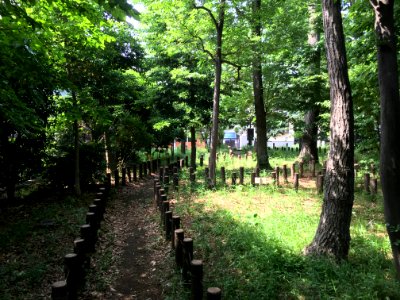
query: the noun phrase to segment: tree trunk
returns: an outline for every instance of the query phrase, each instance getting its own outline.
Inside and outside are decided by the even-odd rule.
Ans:
[[[80,180],[80,158],[79,131],[79,127],[78,120],[74,120],[73,126],[74,144],[75,157],[74,166],[75,166],[74,171],[74,189],[75,195],[79,196],[81,195]],[[77,106],[77,99],[76,94],[74,91],[72,92],[73,104],[75,106]]]
[[[350,242],[350,226],[354,196],[354,145],[352,96],[348,76],[348,72],[341,13],[341,2],[334,0],[323,0],[323,20],[325,35],[325,44],[327,55],[328,69],[330,81],[331,114],[330,129],[330,149],[324,185],[324,197],[320,221],[313,241],[305,250],[306,254],[332,256],[338,259],[347,258]]]
[[[221,87],[222,65],[222,39],[224,22],[225,12],[225,0],[220,1],[218,21],[215,25],[216,25],[216,43],[215,66],[215,77],[214,84],[213,105],[212,128],[211,142],[209,164],[209,182],[212,188],[216,183],[216,156],[218,144],[219,117],[219,113],[220,91]]]
[[[400,251],[399,247],[400,237],[400,201],[399,197],[400,193],[400,143],[396,129],[400,128],[400,114],[399,77],[397,59],[396,39],[394,23],[394,0],[379,1],[375,0],[370,1],[375,13],[375,29],[378,42],[378,74],[380,94],[381,122],[380,157],[380,167],[381,181],[384,200],[384,208],[385,220],[392,250],[394,262],[398,278],[400,279]]]
[[[310,109],[305,113],[304,120],[305,125],[300,144],[299,160],[305,160],[303,159],[319,161],[317,144],[318,130],[317,122],[319,118],[319,107],[316,103],[320,100],[321,90],[321,85],[318,79],[311,88],[312,89],[312,93],[310,97],[311,105]],[[318,43],[320,39],[320,35],[318,23],[318,16],[315,4],[309,4],[309,25],[308,44],[310,47],[311,54],[309,63],[311,76],[320,74],[320,70],[321,52]]]
[[[194,171],[195,169],[196,171],[196,133],[195,128],[196,127],[192,126],[190,128],[190,132],[191,150],[191,156],[190,167],[192,167]]]
[[[262,76],[261,53],[260,55],[258,44],[254,44],[253,49],[253,59],[252,63],[253,83],[254,100],[256,120],[257,142],[256,148],[257,158],[257,166],[261,169],[271,169],[267,149],[267,133],[266,114],[264,102],[264,97],[262,80]],[[253,31],[253,35],[261,39],[261,22],[260,18],[261,0],[253,0],[252,13],[254,22]]]

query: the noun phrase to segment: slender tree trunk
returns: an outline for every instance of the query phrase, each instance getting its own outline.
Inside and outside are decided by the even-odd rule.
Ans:
[[[330,149],[324,185],[324,197],[320,221],[313,241],[305,250],[306,254],[332,256],[338,259],[347,258],[350,242],[350,226],[354,196],[354,133],[352,99],[348,73],[347,62],[341,14],[341,2],[336,0],[323,0],[323,20],[325,35],[325,44],[327,55],[328,69],[330,81],[331,114],[330,131]]]
[[[190,128],[190,132],[191,150],[191,155],[190,166],[194,169],[192,170],[196,170],[196,133],[195,128],[196,127],[192,126]]]
[[[252,64],[253,82],[254,101],[256,120],[257,142],[256,148],[257,158],[257,166],[261,169],[271,169],[267,149],[267,133],[266,114],[264,102],[264,96],[262,78],[261,54],[259,51],[259,46],[257,42],[253,47],[253,60]],[[253,35],[261,39],[261,19],[260,21],[261,0],[253,0],[252,12],[254,21],[253,31]]]
[[[215,25],[216,25],[216,44],[215,67],[215,77],[214,84],[213,105],[212,130],[210,150],[209,167],[209,173],[210,185],[213,187],[216,183],[216,156],[218,144],[219,118],[219,113],[220,91],[221,87],[222,65],[222,41],[223,31],[225,12],[225,0],[220,0],[219,12],[218,21]]]
[[[74,144],[75,157],[74,166],[75,166],[74,171],[74,191],[77,196],[81,196],[80,179],[80,155],[79,134],[79,125],[78,120],[74,120],[73,126]],[[76,92],[72,91],[73,105],[77,107],[77,101]]]
[[[301,147],[299,155],[299,159],[306,159],[313,160],[317,162],[319,161],[317,144],[318,130],[317,122],[319,118],[319,107],[316,103],[320,100],[321,90],[321,86],[319,81],[316,81],[312,88],[311,100],[312,104],[309,110],[305,113],[304,120],[305,125],[303,134],[301,138]],[[309,27],[308,42],[311,52],[309,66],[310,64],[310,75],[316,75],[320,74],[320,70],[321,52],[318,46],[318,43],[320,39],[320,35],[318,23],[318,15],[316,10],[316,6],[314,3],[309,5]]]
[[[370,0],[375,13],[375,29],[378,42],[378,74],[380,93],[381,123],[380,168],[381,179],[384,202],[384,208],[385,220],[392,250],[394,262],[398,278],[400,279],[400,200],[400,141],[396,130],[400,127],[400,112],[399,77],[397,59],[396,39],[394,21],[394,0]]]

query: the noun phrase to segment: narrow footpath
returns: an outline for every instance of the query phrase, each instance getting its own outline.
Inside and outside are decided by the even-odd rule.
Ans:
[[[108,285],[102,292],[96,291],[96,283],[92,284],[85,298],[92,299],[125,299],[158,300],[163,299],[163,287],[166,283],[166,275],[170,273],[171,266],[168,258],[170,254],[170,246],[161,235],[158,216],[158,212],[153,205],[153,182],[150,178],[136,183],[127,183],[127,186],[118,188],[105,215],[105,235],[101,238],[97,256],[103,255],[102,262],[106,256],[110,257],[109,265],[99,276],[106,277]]]

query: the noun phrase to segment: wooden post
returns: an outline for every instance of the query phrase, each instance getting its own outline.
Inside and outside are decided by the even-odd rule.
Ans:
[[[282,170],[284,183],[288,183],[288,178],[287,165],[285,165],[287,164],[283,165]]]
[[[80,284],[82,284],[82,268],[79,262],[78,255],[74,253],[70,253],[64,256],[65,275],[67,286],[69,297],[71,299],[76,299],[77,297],[77,292]]]
[[[311,176],[314,177],[316,176],[315,170],[316,164],[315,160],[313,160],[315,159],[311,160]]]
[[[98,210],[97,209],[99,220],[100,221],[104,219],[103,216],[105,212],[105,207],[104,200],[100,199],[94,199],[94,200],[93,204],[97,206]]]
[[[184,233],[183,229],[176,229],[175,232],[176,241],[175,250],[175,261],[178,268],[182,268],[183,266],[183,247]]]
[[[168,175],[164,175],[164,183],[163,181],[164,185],[169,185],[169,176]]]
[[[296,172],[296,165],[293,163],[291,166],[291,174],[292,180],[294,180]]]
[[[239,172],[239,181],[240,185],[243,185],[244,183],[244,167],[240,167]]]
[[[191,183],[195,183],[196,180],[196,176],[194,172],[190,173],[190,179]]]
[[[365,192],[369,194],[370,194],[370,175],[369,173],[365,173],[364,176],[364,184]]]
[[[107,173],[106,176],[107,178],[106,183],[107,189],[111,189],[111,173]]]
[[[316,186],[317,184],[317,190],[318,194],[322,194],[323,192],[324,176],[321,174],[320,173],[317,177]]]
[[[257,166],[255,170],[256,176],[256,177],[260,177],[260,168],[258,167]]]
[[[299,174],[297,173],[295,173],[294,178],[294,187],[296,191],[298,191],[299,185]]]
[[[299,177],[302,178],[304,177],[304,163],[305,162],[301,161],[299,163]]]
[[[225,167],[221,167],[221,180],[223,185],[226,185],[226,176]]]
[[[141,162],[139,165],[139,179],[143,179],[143,165]]]
[[[176,245],[175,244],[175,231],[176,229],[180,229],[180,217],[178,216],[173,216],[172,219],[172,229],[171,227],[172,236],[171,243],[172,249],[175,249]]]
[[[132,182],[131,169],[132,168],[128,167],[127,168],[128,182],[131,183]]]
[[[232,174],[231,181],[232,179],[232,184],[233,186],[236,185],[237,178],[237,174],[238,173],[234,172]]]
[[[174,189],[178,189],[179,181],[179,177],[178,173],[174,173],[173,176],[173,185]]]
[[[209,168],[207,167],[205,167],[204,171],[205,179],[207,180],[209,177]]]
[[[161,219],[161,224],[163,225],[163,229],[166,230],[166,219],[165,215],[167,211],[170,211],[170,202],[168,201],[162,201]]]
[[[77,254],[80,265],[90,266],[88,265],[90,265],[89,261],[90,262],[89,258],[86,254],[86,247],[85,240],[81,238],[78,238],[74,240],[74,253]]]
[[[67,300],[69,299],[68,295],[68,291],[67,284],[66,280],[61,280],[63,281],[58,281],[53,283],[51,289],[51,299],[54,300]]]
[[[204,161],[204,155],[201,155],[200,158],[200,165],[202,168]]]
[[[133,167],[133,179],[136,183],[137,179],[137,167],[136,163]]]
[[[190,279],[190,263],[193,259],[193,239],[189,238],[184,238],[183,243],[183,261],[182,274],[182,278],[184,282],[188,282]]]
[[[172,211],[166,211],[165,214],[165,225],[166,223],[165,230],[165,236],[167,241],[169,241],[173,238],[171,237],[172,235]]]
[[[256,174],[257,173],[253,172],[251,174],[251,185],[254,186],[255,186],[255,180]]]
[[[371,182],[371,193],[373,194],[377,194],[378,190],[378,182],[377,178],[373,178]]]
[[[278,165],[275,169],[276,175],[276,185],[279,186],[280,184],[279,179],[280,181],[280,175],[279,177],[280,169]]]
[[[200,260],[192,260],[191,263],[192,284],[192,290],[191,299],[194,300],[202,300],[203,298],[203,262]]]
[[[117,168],[114,172],[114,186],[117,187],[119,186],[119,172]]]
[[[207,300],[221,300],[222,298],[222,292],[220,288],[216,287],[211,287],[207,289]]]
[[[122,186],[126,186],[126,168],[122,168]]]
[[[85,224],[80,227],[80,234],[81,238],[85,240],[86,247],[87,251],[92,253],[95,252],[95,240],[93,232],[93,230],[89,224]]]
[[[273,180],[273,184],[276,185],[277,183],[276,178],[277,176],[275,171],[273,171],[272,173],[271,171],[271,176]]]
[[[89,226],[90,225],[92,233],[93,243],[96,243],[97,241],[97,232],[98,228],[97,226],[96,215],[93,213],[88,212],[87,214],[86,212],[86,222]]]
[[[148,172],[147,167],[147,163],[146,162],[142,162],[143,176],[143,177],[147,177],[147,173],[148,175],[147,170]]]

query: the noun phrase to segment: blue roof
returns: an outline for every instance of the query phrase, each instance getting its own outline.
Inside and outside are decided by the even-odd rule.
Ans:
[[[236,133],[234,132],[225,132],[224,135],[224,139],[236,139],[237,137],[236,138]]]

